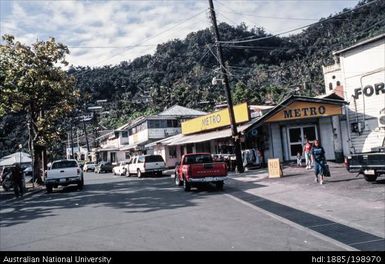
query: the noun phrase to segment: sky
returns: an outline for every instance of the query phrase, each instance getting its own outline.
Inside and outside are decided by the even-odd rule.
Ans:
[[[17,40],[25,44],[29,45],[39,40],[46,40],[51,37],[68,46],[71,53],[67,57],[67,61],[74,66],[88,66],[93,67],[118,64],[123,61],[129,61],[146,54],[153,54],[157,45],[173,39],[183,39],[191,32],[207,28],[210,24],[208,9],[209,5],[207,0],[0,0],[0,35],[9,34],[14,35]],[[321,18],[325,18],[341,11],[345,8],[353,8],[359,0],[239,0],[213,0],[218,22],[225,22],[231,25],[238,25],[243,21],[249,28],[256,27],[262,27],[269,33],[276,34],[316,22]]]

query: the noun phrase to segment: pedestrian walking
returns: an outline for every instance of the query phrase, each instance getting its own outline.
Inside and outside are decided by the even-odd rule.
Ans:
[[[312,161],[311,158],[311,154],[312,144],[308,141],[310,140],[306,140],[306,143],[303,150],[305,157],[306,170],[307,170],[311,169],[312,165],[311,166]]]
[[[324,178],[325,167],[326,163],[325,152],[324,148],[320,144],[319,140],[314,140],[314,145],[311,150],[311,154],[314,165],[315,177],[315,181],[321,183],[319,184],[323,184]]]
[[[12,178],[14,190],[16,197],[23,196],[24,192],[23,183],[22,171],[20,166],[18,163],[13,167],[12,168]]]

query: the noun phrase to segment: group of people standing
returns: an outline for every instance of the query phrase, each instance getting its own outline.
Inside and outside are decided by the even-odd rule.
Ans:
[[[325,173],[326,175],[327,168],[326,164],[327,165],[324,148],[321,145],[319,140],[314,140],[314,145],[309,142],[311,141],[307,140],[306,139],[306,144],[304,146],[303,151],[305,158],[306,170],[312,169],[312,165],[314,165],[315,178],[314,181],[323,184]],[[300,152],[298,152],[297,157],[297,165],[302,166],[302,156]]]

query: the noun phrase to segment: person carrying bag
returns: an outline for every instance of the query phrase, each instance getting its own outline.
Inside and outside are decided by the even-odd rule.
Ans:
[[[328,170],[330,175],[330,170],[329,172],[328,167],[325,156],[325,152],[324,148],[320,144],[319,140],[314,140],[314,145],[311,151],[312,156],[312,160],[314,161],[315,181],[321,183],[319,184],[323,184],[324,178],[328,172]]]

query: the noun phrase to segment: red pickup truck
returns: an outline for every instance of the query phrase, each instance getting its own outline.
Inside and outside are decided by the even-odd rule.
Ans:
[[[227,177],[227,167],[225,162],[214,162],[210,153],[191,153],[183,155],[180,163],[176,165],[175,172],[175,184],[179,186],[183,185],[185,191],[190,191],[192,185],[200,183],[207,183],[211,182],[216,184],[216,188],[219,190],[223,190],[224,181]]]

